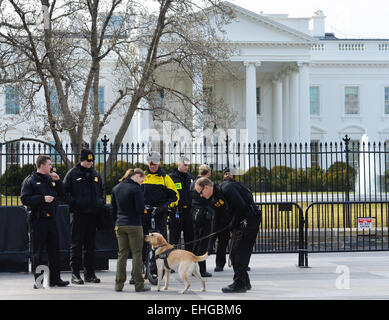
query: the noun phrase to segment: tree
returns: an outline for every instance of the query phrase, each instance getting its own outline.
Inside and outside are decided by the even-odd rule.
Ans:
[[[0,84],[11,84],[20,94],[22,105],[18,119],[38,124],[44,122],[44,126],[31,126],[31,132],[35,136],[50,132],[57,146],[61,145],[62,140],[68,135],[74,149],[88,139],[91,146],[95,146],[101,131],[114,114],[121,114],[122,122],[112,142],[114,146],[120,145],[136,110],[150,110],[156,119],[172,121],[192,131],[196,125],[192,122],[193,110],[197,110],[203,117],[201,123],[209,124],[223,118],[228,107],[223,101],[207,101],[210,109],[204,110],[206,97],[202,94],[193,96],[161,82],[159,77],[164,71],[173,74],[181,73],[193,80],[197,69],[210,77],[222,68],[229,67],[225,63],[232,51],[223,38],[222,27],[234,17],[230,8],[217,0],[189,1],[185,0],[160,0],[156,1],[122,0],[101,1],[97,0],[41,0],[39,6],[33,0],[0,0]],[[102,69],[107,62],[113,64],[116,77],[113,103],[100,115],[98,108],[98,90]],[[164,109],[154,103],[158,92],[163,89],[166,96],[182,102],[180,113]],[[6,131],[8,127],[4,124],[2,130]],[[39,95],[44,97],[42,105]],[[146,106],[141,101],[150,102]]]

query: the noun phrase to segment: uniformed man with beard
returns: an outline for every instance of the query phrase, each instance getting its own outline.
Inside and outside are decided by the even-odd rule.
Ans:
[[[64,181],[66,196],[70,208],[71,228],[71,242],[70,265],[72,273],[72,277],[71,282],[75,284],[85,284],[80,275],[80,270],[84,265],[84,282],[99,283],[100,279],[95,276],[95,247],[97,215],[98,211],[104,208],[104,194],[102,182],[100,177],[93,167],[94,155],[92,151],[84,148],[81,152],[80,162],[66,174]]]

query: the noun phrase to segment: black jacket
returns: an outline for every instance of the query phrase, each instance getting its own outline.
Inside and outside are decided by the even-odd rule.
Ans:
[[[142,216],[144,213],[145,204],[144,203],[144,197],[139,184],[135,182],[131,179],[126,179],[120,183],[113,188],[111,196],[111,202],[113,210],[112,212],[114,217],[117,217],[116,221],[116,225],[119,226],[131,225],[132,226],[142,226]]]
[[[212,200],[210,199],[206,199],[200,196],[200,195],[195,189],[195,185],[196,181],[200,178],[202,178],[202,176],[198,176],[193,182],[191,185],[192,207],[197,208],[202,208],[211,207],[212,205]]]
[[[21,200],[23,205],[26,205],[28,210],[31,211],[31,219],[45,218],[52,219],[56,212],[57,205],[61,203],[64,199],[64,186],[61,180],[54,181],[49,175],[45,175],[35,172],[29,176],[23,181],[21,189]],[[46,203],[44,196],[48,195],[53,196],[54,200],[50,203]]]
[[[237,225],[243,220],[252,214],[250,206],[254,205],[253,197],[249,191],[242,183],[234,181],[225,181],[220,184],[214,186],[214,190],[212,198],[214,206],[218,202],[222,201],[226,207],[224,208],[228,214],[232,219],[231,225]]]
[[[93,168],[87,169],[82,167],[80,163],[73,168],[69,170],[64,179],[64,183],[66,196],[66,200],[70,207],[70,212],[87,213],[94,213],[98,210],[103,208],[104,204],[104,198],[103,196],[104,192],[101,178]]]
[[[191,184],[195,178],[189,173],[183,173],[176,169],[176,170],[169,174],[175,185],[178,192],[179,192],[179,196],[178,209],[182,209],[186,207],[190,207],[192,199],[191,198],[191,188],[190,190]]]

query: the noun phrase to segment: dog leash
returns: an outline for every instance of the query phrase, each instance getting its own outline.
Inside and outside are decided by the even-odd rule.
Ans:
[[[208,235],[198,239],[188,242],[181,244],[177,244],[173,246],[175,247],[182,246],[198,242],[206,239],[212,236],[222,232],[230,228],[228,224],[226,227],[222,228],[222,229],[212,233]]]

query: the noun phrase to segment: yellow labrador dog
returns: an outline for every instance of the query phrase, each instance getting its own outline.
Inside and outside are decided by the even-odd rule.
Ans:
[[[198,262],[206,260],[208,256],[208,252],[201,256],[197,256],[190,252],[185,250],[175,249],[173,245],[169,244],[160,233],[151,233],[145,236],[145,241],[151,244],[152,248],[155,252],[157,269],[158,269],[158,283],[157,288],[159,292],[164,268],[166,272],[166,277],[164,290],[168,290],[168,287],[170,275],[170,268],[178,271],[181,278],[185,283],[185,289],[179,293],[185,293],[190,286],[189,277],[192,274],[202,282],[202,291],[205,291],[205,281],[201,276],[199,270]],[[167,252],[168,254],[166,259],[165,257]],[[166,265],[167,262],[168,268]]]

